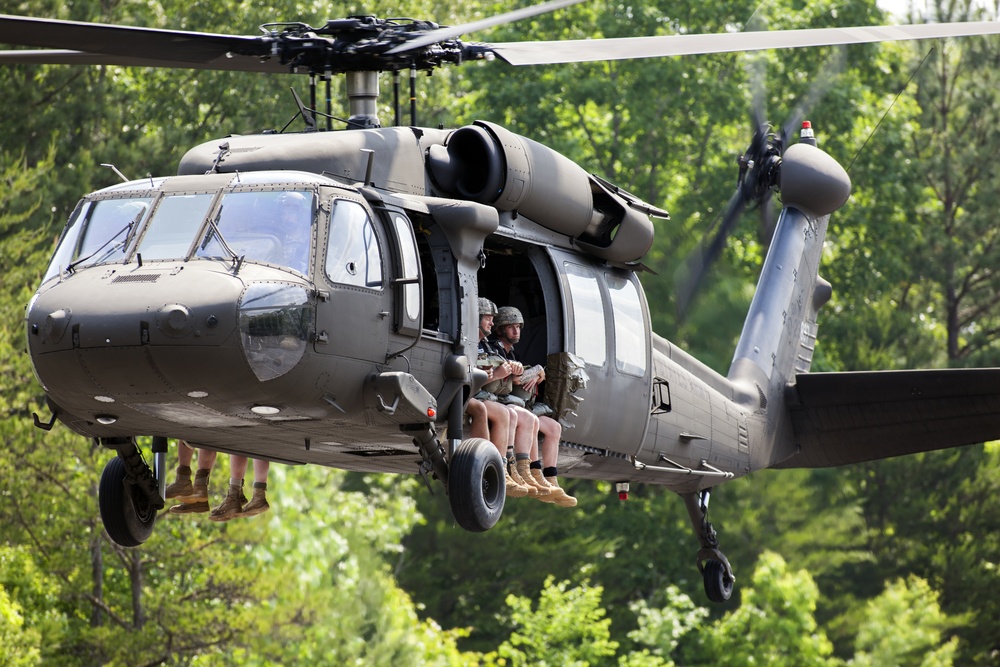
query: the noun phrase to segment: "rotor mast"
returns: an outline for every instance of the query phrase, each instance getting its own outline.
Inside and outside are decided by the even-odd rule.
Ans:
[[[370,71],[346,72],[346,88],[350,115],[348,119],[348,129],[362,129],[377,128],[381,126],[377,115],[378,111],[377,107],[379,92],[378,72]]]

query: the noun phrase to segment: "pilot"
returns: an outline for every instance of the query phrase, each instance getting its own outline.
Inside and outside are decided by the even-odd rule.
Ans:
[[[312,228],[311,224],[312,220],[311,199],[301,192],[289,191],[277,196],[277,219],[280,226],[280,233],[277,238],[283,239],[283,264],[303,274],[308,273],[309,250]]]
[[[494,320],[494,338],[497,348],[502,351],[506,358],[520,366],[520,372],[515,373],[511,394],[520,397],[533,414],[537,415],[540,446],[532,442],[531,455],[515,454],[518,472],[522,478],[532,480],[537,484],[548,488],[549,494],[540,496],[541,500],[554,503],[564,507],[574,507],[578,499],[569,495],[559,486],[557,476],[558,451],[562,428],[558,421],[548,416],[552,409],[537,401],[539,383],[545,380],[545,369],[539,365],[525,369],[516,359],[514,347],[520,340],[524,319],[519,309],[511,306],[505,306],[500,308]],[[540,460],[537,455],[539,448],[541,452]]]
[[[481,430],[476,427],[475,412],[480,404],[485,411],[488,423],[488,438],[497,448],[501,456],[506,459],[508,447],[513,447],[517,417],[509,408],[497,402],[497,396],[486,389],[509,375],[510,365],[491,349],[487,338],[492,328],[493,318],[497,311],[496,306],[491,300],[482,297],[478,298],[479,322],[479,349],[477,366],[486,372],[489,382],[475,397],[469,399],[469,410],[473,420],[472,435],[476,437],[477,430],[481,435]],[[529,495],[531,487],[512,476],[513,469],[505,469],[506,494],[510,497],[517,498]]]

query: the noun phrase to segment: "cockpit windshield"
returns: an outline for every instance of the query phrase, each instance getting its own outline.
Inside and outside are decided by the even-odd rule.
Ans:
[[[197,193],[165,193],[141,197],[84,201],[73,214],[45,277],[45,281],[61,272],[86,266],[130,260],[138,256],[144,261],[189,259],[192,253],[198,258],[231,260],[235,257],[282,266],[304,274],[308,274],[315,194],[309,190],[228,191],[218,198],[218,191]]]
[[[281,265],[307,274],[313,214],[313,194],[305,191],[280,191],[276,192],[233,192],[225,195],[215,215],[214,225],[208,225],[197,245],[195,256],[210,258],[230,258],[225,246],[246,259]]]

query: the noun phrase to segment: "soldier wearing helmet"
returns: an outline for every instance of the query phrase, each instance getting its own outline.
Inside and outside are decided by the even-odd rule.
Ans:
[[[516,359],[514,347],[520,340],[524,319],[519,309],[511,306],[500,307],[494,321],[495,342],[506,358],[515,365],[512,394],[520,397],[536,422],[529,452],[516,452],[516,466],[519,476],[527,482],[540,487],[539,499],[566,507],[577,505],[577,500],[565,492],[558,484],[557,475],[558,450],[562,428],[559,422],[546,415],[553,411],[543,404],[536,401],[539,385],[545,378],[545,369],[538,364],[527,369]],[[540,447],[538,434],[542,434]]]
[[[495,393],[509,376],[512,370],[511,366],[487,338],[493,327],[493,318],[498,312],[495,303],[481,296],[478,300],[479,322],[479,349],[477,366],[486,372],[489,382],[475,397],[469,399],[466,411],[473,420],[471,431],[472,437],[487,437],[497,448],[502,457],[506,457],[508,447],[513,446],[515,433],[516,417],[508,407],[499,403]],[[522,497],[529,494],[529,488],[515,481],[507,471],[506,475],[506,494],[511,497]],[[477,415],[481,415],[484,410],[488,427],[484,429]]]

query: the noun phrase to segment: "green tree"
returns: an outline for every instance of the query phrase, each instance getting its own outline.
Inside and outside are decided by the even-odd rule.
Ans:
[[[767,551],[761,557],[749,586],[743,590],[742,604],[701,634],[698,641],[702,659],[713,665],[812,665],[821,666],[838,664],[832,656],[833,646],[816,622],[815,613],[819,591],[809,574],[803,570],[790,571],[781,555]]]
[[[639,600],[630,605],[638,620],[638,628],[629,633],[629,637],[639,646],[648,647],[630,654],[628,666],[639,660],[661,660],[650,664],[660,664],[669,667],[674,664],[672,657],[680,644],[693,632],[697,632],[707,620],[709,610],[695,605],[691,598],[684,594],[675,586],[668,586],[665,592],[666,606],[659,608],[652,606],[645,600]]]
[[[536,608],[528,597],[510,595],[507,599],[515,629],[510,638],[501,644],[496,653],[486,656],[487,664],[510,664],[514,666],[535,665],[542,667],[550,666],[581,667],[606,663],[617,651],[618,643],[610,639],[610,622],[600,605],[603,588],[582,584],[573,588],[568,580],[557,583],[550,576],[545,582]]]
[[[901,667],[950,667],[954,662],[958,641],[957,636],[945,641],[943,637],[952,624],[939,607],[937,594],[926,581],[916,577],[911,577],[905,581],[900,579],[890,583],[882,594],[868,603],[864,623],[859,629],[856,642],[857,652],[850,664],[857,667],[874,667],[880,665],[895,665]]]

